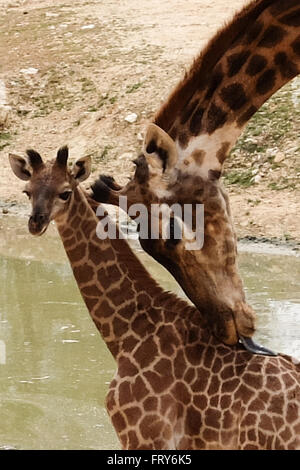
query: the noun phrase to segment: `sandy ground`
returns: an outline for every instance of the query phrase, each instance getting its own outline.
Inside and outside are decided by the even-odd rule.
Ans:
[[[4,213],[20,211],[27,202],[21,192],[22,184],[13,175],[8,165],[8,152],[23,154],[26,148],[33,147],[46,157],[54,156],[58,146],[68,143],[73,159],[88,153],[92,155],[94,163],[92,180],[99,171],[114,175],[119,183],[125,184],[133,169],[132,160],[140,150],[145,127],[157,109],[183,74],[185,69],[204,44],[234,11],[246,4],[246,0],[173,0],[163,2],[158,0],[103,0],[86,1],[34,0],[10,1],[0,0],[0,103],[10,106],[5,124],[0,131],[0,204]],[[238,236],[258,236],[300,239],[299,192],[294,186],[277,191],[269,189],[265,179],[248,188],[232,185],[228,187]],[[124,119],[129,113],[136,113],[137,119],[132,125]],[[289,142],[291,148],[300,148],[299,142]],[[284,171],[295,171],[287,165]]]

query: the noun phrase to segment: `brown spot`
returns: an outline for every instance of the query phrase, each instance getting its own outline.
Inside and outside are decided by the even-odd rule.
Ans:
[[[62,233],[62,237],[64,238],[68,238],[72,236],[74,232],[74,231],[69,228],[65,229]]]
[[[274,432],[274,427],[272,421],[272,420],[268,415],[264,414],[260,417],[259,426],[259,428],[265,430]]]
[[[139,444],[135,431],[130,430],[128,433],[128,438],[127,436],[128,442],[128,449],[131,450],[137,449],[137,448]]]
[[[264,25],[262,21],[257,21],[253,23],[255,24],[250,25],[249,28],[247,28],[245,39],[245,43],[249,45],[250,44],[257,38],[262,30]]]
[[[131,385],[130,383],[125,381],[126,382],[121,382],[119,386],[118,397],[119,395],[119,405],[122,406],[128,403],[132,402],[132,398]]]
[[[113,330],[116,337],[121,337],[126,333],[128,332],[128,323],[121,319],[122,318],[115,317],[113,321]]]
[[[156,363],[154,367],[154,371],[162,375],[162,376],[170,372],[172,368],[172,365],[170,360],[165,358],[162,358]]]
[[[158,406],[158,401],[157,397],[149,397],[147,398],[146,398],[143,404],[144,410],[147,411],[156,410]]]
[[[257,374],[249,373],[248,372],[244,374],[244,380],[250,387],[256,389],[254,390],[258,390],[262,388],[263,384],[263,378],[261,374],[262,373]]]
[[[186,369],[186,362],[182,350],[179,350],[176,355],[175,359],[174,360],[174,370],[175,378],[180,379],[182,378]]]
[[[195,394],[197,395],[193,395],[193,403],[198,409],[203,410],[207,408],[208,404],[208,402],[206,396],[201,394]]]
[[[127,408],[124,411],[124,412],[126,416],[128,424],[131,426],[135,426],[142,415],[142,412],[139,407],[135,406],[131,406],[133,407]]]
[[[284,13],[290,9],[299,5],[299,0],[284,0],[284,2],[277,2],[270,8],[270,12],[274,15],[276,16],[281,13]]]
[[[121,357],[119,361],[119,374],[122,379],[122,377],[131,376],[135,376],[138,372],[138,370],[135,365],[131,362],[129,358],[125,357]]]
[[[132,386],[132,393],[136,400],[140,402],[141,401],[148,395],[149,395],[149,391],[147,387],[146,386],[145,382],[142,377],[138,376]]]
[[[209,409],[208,409],[205,414],[205,424],[210,427],[218,429],[220,428],[220,423],[221,413],[219,410]]]
[[[209,386],[208,391],[209,396],[214,395],[217,393],[218,393],[220,386],[221,383],[218,376],[217,375],[213,375],[211,378]]]
[[[296,55],[300,56],[300,39],[296,39],[291,45]]]
[[[85,298],[84,300],[86,304],[89,311],[91,312],[95,306],[98,302],[99,299],[91,298]]]
[[[81,222],[81,218],[80,217],[76,215],[72,220],[70,224],[75,230],[79,228],[77,227],[79,227]]]
[[[111,418],[113,425],[118,433],[123,431],[126,427],[126,423],[121,413],[120,412],[116,412]]]
[[[288,403],[287,405],[287,409],[286,418],[288,423],[292,423],[298,419],[298,405],[295,403]]]
[[[210,376],[210,372],[204,369],[200,371],[200,375],[198,379],[191,385],[191,388],[194,393],[204,392],[207,387]]]
[[[211,347],[207,347],[207,348],[204,355],[204,359],[203,363],[206,368],[209,369],[211,368],[213,360],[214,360],[215,354],[215,350]]]
[[[74,248],[70,250],[67,251],[67,253],[71,263],[75,263],[79,261],[83,258],[84,258],[86,251],[86,244],[83,242],[82,242]]]
[[[134,354],[134,358],[141,368],[144,368],[150,365],[154,360],[157,354],[157,347],[153,339],[153,337],[149,337],[148,339],[144,340]]]
[[[218,443],[219,439],[218,435],[218,431],[216,431],[212,429],[205,429],[203,433],[203,437],[205,441]]]
[[[123,350],[127,352],[132,352],[132,351],[135,347],[140,341],[133,336],[131,335],[129,336],[127,336],[123,341]]]
[[[254,115],[257,110],[258,109],[254,106],[252,105],[239,117],[238,122],[238,126],[241,127],[247,122],[248,122],[253,115]]]
[[[195,162],[198,165],[202,165],[203,162],[206,154],[207,153],[203,150],[194,150],[191,155],[191,157]]]
[[[110,297],[112,301],[116,306],[120,305],[126,301],[127,301],[131,300],[134,296],[134,292],[131,287],[133,284],[129,281],[127,277],[122,281],[122,282],[118,288],[111,289],[110,293]]]
[[[207,91],[205,97],[206,100],[210,100],[212,97],[214,93],[221,83],[223,79],[224,74],[223,73],[222,68],[220,64],[218,64],[215,71],[211,75]]]
[[[236,111],[240,109],[242,107],[247,103],[248,99],[245,93],[242,85],[237,83],[233,84],[223,88],[222,89],[220,94],[223,101],[228,105],[231,110]]]
[[[299,8],[294,11],[280,18],[280,22],[286,25],[294,27],[299,27],[300,25],[300,10]]]
[[[186,405],[189,404],[191,398],[190,393],[186,386],[183,382],[176,382],[174,386],[171,391],[172,394],[174,395],[175,399],[181,402]]]
[[[179,344],[179,341],[175,333],[174,329],[172,325],[167,325],[167,324],[160,327],[157,332],[157,337],[158,335],[159,341],[160,349],[162,353],[168,356],[171,356],[176,349]]]
[[[184,375],[184,381],[187,383],[191,383],[195,377],[195,372],[194,368],[189,368]]]
[[[132,329],[139,337],[143,337],[147,334],[150,334],[154,332],[155,328],[153,325],[149,324],[149,322],[148,318],[145,314],[141,314],[136,317],[132,323]]]
[[[188,133],[184,131],[180,131],[178,137],[179,142],[181,147],[184,148],[186,148],[189,141],[189,135]]]
[[[83,264],[82,266],[74,267],[73,271],[74,275],[75,278],[78,283],[87,282],[91,281],[93,277],[94,273],[94,271],[92,267],[87,264]]]
[[[110,324],[109,323],[105,323],[103,324],[101,325],[103,326],[100,326],[101,331],[104,338],[106,338],[110,336],[111,332]]]
[[[200,107],[194,113],[190,122],[189,128],[190,126],[190,131],[192,134],[192,135],[196,136],[200,133],[202,126],[202,119],[205,109]]]
[[[104,289],[107,290],[110,286],[121,278],[121,273],[117,267],[118,266],[112,265],[111,266],[105,267],[98,270],[97,277],[99,282]]]
[[[262,95],[272,90],[273,86],[274,88],[276,74],[274,69],[268,69],[261,75],[257,81],[256,88],[257,93],[261,94]]]
[[[200,359],[203,353],[203,346],[199,344],[195,344],[195,345],[186,347],[186,356],[188,361],[193,365],[198,365],[200,361]]]
[[[81,288],[81,292],[84,296],[91,297],[97,297],[99,298],[103,293],[96,285],[93,285],[89,286],[83,287]]]
[[[278,377],[274,376],[268,376],[267,379],[266,385],[268,389],[274,391],[278,391],[282,389],[281,383]]]
[[[185,434],[192,436],[198,436],[200,432],[201,426],[202,424],[201,415],[197,409],[194,406],[190,405],[187,409],[186,419],[185,430]]]
[[[276,54],[274,60],[275,63],[278,67],[283,78],[290,79],[291,79],[298,74],[298,69],[296,65],[291,61],[289,60],[287,54],[283,51]]]
[[[152,441],[160,435],[163,426],[163,422],[159,416],[154,414],[150,414],[152,415],[146,415],[142,420],[139,427],[143,438],[146,440],[150,439]]]
[[[246,73],[251,76],[254,76],[259,73],[266,67],[267,63],[267,61],[265,57],[261,55],[257,54],[256,54],[252,56],[246,69]]]
[[[151,304],[151,300],[149,296],[145,293],[139,293],[137,297],[137,307],[139,310],[143,310],[148,308]]]
[[[103,300],[97,309],[96,308],[95,315],[99,318],[103,317],[102,316],[105,318],[109,317],[116,311],[112,308],[111,308],[107,301],[108,300]]]
[[[229,56],[227,60],[228,64],[228,76],[231,77],[237,74],[240,70],[247,60],[250,54],[250,52],[246,50],[238,53],[235,53]]]
[[[207,129],[208,134],[211,134],[219,128],[223,126],[226,121],[227,115],[227,113],[213,103],[212,103],[209,108],[207,114],[206,131]]]
[[[224,162],[227,156],[230,145],[230,143],[228,142],[223,142],[221,148],[218,150],[217,154],[217,158],[221,164],[221,166]]]
[[[165,390],[169,388],[170,385],[173,381],[173,377],[170,375],[163,376],[155,372],[149,371],[143,372],[146,379],[149,383],[155,393],[161,393]]]
[[[222,395],[221,398],[220,402],[221,406],[222,409],[226,409],[230,407],[231,405],[232,399],[230,395]]]
[[[242,401],[242,402],[247,404],[253,397],[254,392],[248,387],[243,384],[239,387],[239,388],[236,393],[236,397]]]
[[[228,380],[222,384],[221,393],[230,393],[235,391],[235,390],[238,386],[240,382],[238,378],[234,378],[230,380]]]
[[[271,25],[265,30],[261,39],[259,43],[258,42],[258,47],[270,48],[273,47],[283,40],[283,38],[286,33],[281,27],[273,25]]]

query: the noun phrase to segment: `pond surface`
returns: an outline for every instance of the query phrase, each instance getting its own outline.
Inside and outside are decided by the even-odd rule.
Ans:
[[[16,220],[11,217],[0,218],[0,430],[0,448],[37,449],[119,449],[119,444],[104,407],[105,394],[115,370],[115,363],[92,322],[82,300],[60,241],[53,227],[43,237],[36,239],[28,235],[25,220]],[[300,357],[300,257],[293,256],[242,252],[239,257],[240,267],[250,304],[255,308],[258,316],[258,330],[255,337],[257,341],[273,349]],[[149,269],[164,287],[183,295],[180,288],[166,271],[143,253],[138,253]]]

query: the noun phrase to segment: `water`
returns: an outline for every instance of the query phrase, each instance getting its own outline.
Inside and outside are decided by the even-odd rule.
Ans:
[[[3,217],[0,221],[0,442],[0,448],[39,449],[119,449],[118,440],[104,408],[105,395],[115,370],[114,361],[94,326],[82,301],[60,241],[53,228],[43,237],[35,239],[27,233],[25,222]],[[299,325],[300,305],[300,258],[283,255],[241,253],[240,266],[249,301],[258,314],[258,329],[256,339],[268,347],[300,357],[300,329]],[[181,290],[168,273],[144,254],[139,254],[152,273],[166,289],[171,289],[182,295]]]

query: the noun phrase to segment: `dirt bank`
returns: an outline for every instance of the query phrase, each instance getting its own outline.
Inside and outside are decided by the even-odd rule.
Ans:
[[[133,171],[132,160],[140,149],[146,124],[180,78],[192,59],[209,38],[235,10],[246,4],[246,0],[236,0],[226,3],[221,0],[172,0],[172,2],[123,0],[79,1],[40,0],[8,1],[0,0],[0,102],[10,107],[6,123],[0,131],[0,203],[4,211],[21,210],[25,199],[21,193],[22,183],[16,180],[8,167],[7,152],[23,153],[25,148],[34,147],[44,156],[52,156],[60,145],[68,143],[74,158],[86,154],[91,154],[94,162],[94,173],[91,179],[99,172],[112,173],[122,185]],[[274,96],[252,120],[234,150],[227,164],[224,181],[231,195],[231,203],[238,236],[276,237],[282,239],[300,239],[299,162],[300,107],[299,102],[300,84],[299,77]],[[125,119],[131,112],[137,115],[136,121],[130,124]]]

